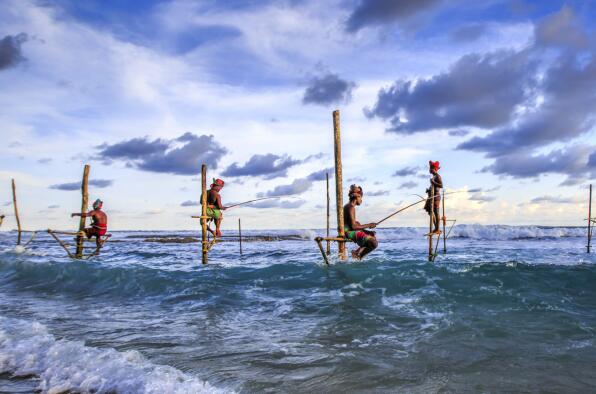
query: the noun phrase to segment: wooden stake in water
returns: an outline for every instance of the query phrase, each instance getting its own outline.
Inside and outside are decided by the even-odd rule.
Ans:
[[[81,215],[79,223],[79,232],[84,231],[85,227],[86,217],[82,214],[87,213],[88,209],[88,181],[90,166],[85,164],[84,169],[83,178],[81,186],[82,198],[81,211],[80,209]],[[84,249],[84,237],[79,234],[76,238],[76,247],[75,258],[82,258]]]
[[[22,232],[20,220],[18,209],[16,193],[16,188],[15,181],[16,180],[12,179],[12,185],[13,205],[14,211],[17,224],[18,235],[17,236],[17,245],[20,245],[21,243]]]
[[[207,168],[205,164],[202,164],[201,169],[201,188],[202,192],[201,197],[201,215],[202,239],[202,264],[207,264],[208,260],[208,251],[207,228],[207,201],[206,178],[206,172]]]
[[[330,174],[326,173],[327,201],[327,210],[326,233],[326,237],[329,238],[330,236],[330,203],[329,182],[329,175]],[[326,254],[330,256],[330,247],[331,241],[326,241]]]
[[[431,206],[430,204],[431,211],[429,217],[430,217],[429,224],[428,247],[428,261],[431,262],[433,261],[433,236],[432,231],[433,233],[434,211],[434,187],[432,183],[431,182],[430,193],[430,198]]]
[[[238,218],[238,222],[239,238],[239,243],[240,255],[244,254],[243,253],[242,248],[242,239],[241,224],[241,220],[242,219]]]
[[[445,194],[446,190],[444,189],[443,188],[442,203],[442,212],[443,232],[443,238],[444,254],[448,253],[447,252],[446,243],[446,225],[445,206]]]
[[[592,230],[592,226],[591,228],[592,222],[591,212],[592,202],[592,184],[590,184],[589,187],[589,196],[588,217],[588,238],[587,249],[587,253],[590,253],[591,246]]]
[[[342,168],[341,153],[340,121],[339,115],[339,110],[335,110],[333,113],[334,137],[335,176],[336,190],[337,227],[339,239],[345,237],[344,223],[343,200]],[[339,258],[343,260],[346,259],[345,242],[339,242],[338,245]]]

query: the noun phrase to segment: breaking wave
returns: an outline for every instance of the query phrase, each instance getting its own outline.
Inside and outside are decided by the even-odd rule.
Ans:
[[[108,393],[223,393],[227,391],[213,387],[208,383],[172,367],[153,364],[140,353],[133,350],[119,352],[111,348],[103,349],[85,346],[83,342],[57,339],[41,323],[22,320],[0,317],[0,373],[8,373],[16,377],[37,377],[40,381],[38,389],[45,393],[79,392]]]

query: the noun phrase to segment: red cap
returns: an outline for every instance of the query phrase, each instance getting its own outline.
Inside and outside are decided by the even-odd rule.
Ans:
[[[429,161],[429,166],[434,169],[437,170],[441,169],[440,168],[440,164],[439,161],[433,162],[434,161]]]

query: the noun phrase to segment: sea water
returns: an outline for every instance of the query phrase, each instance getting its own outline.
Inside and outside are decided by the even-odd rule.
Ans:
[[[311,238],[322,230],[244,232],[247,236],[275,235],[270,242],[244,242],[242,257],[237,242],[218,243],[209,254],[209,265],[201,266],[199,243],[149,243],[144,240],[164,234],[145,232],[116,232],[99,257],[84,261],[71,261],[53,240],[43,235],[25,248],[15,248],[15,233],[0,232],[0,391],[8,392],[195,393],[243,392],[535,392],[594,392],[596,388],[596,256],[586,254],[586,228],[456,225],[447,243],[448,253],[443,255],[441,241],[435,263],[427,262],[427,242],[422,228],[379,229],[380,247],[362,262],[339,262],[334,256],[327,267]],[[197,236],[191,232],[168,233],[168,237]]]

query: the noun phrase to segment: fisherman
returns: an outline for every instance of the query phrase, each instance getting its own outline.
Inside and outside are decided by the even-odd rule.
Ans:
[[[353,258],[359,260],[378,247],[378,242],[374,231],[369,231],[365,229],[371,229],[376,227],[376,223],[360,224],[356,219],[356,206],[360,206],[362,203],[363,191],[361,187],[354,184],[350,186],[349,193],[349,202],[344,207],[345,229],[345,234],[346,238],[356,243],[359,247],[351,252]]]
[[[0,215],[0,226],[2,225],[3,221],[3,220],[5,217],[5,215]]]
[[[102,211],[103,201],[97,199],[93,204],[93,210],[86,213],[72,213],[71,217],[79,216],[84,217],[91,217],[92,220],[91,227],[86,228],[83,230],[88,239],[90,239],[95,236],[96,238],[96,243],[98,250],[102,245],[101,237],[105,235],[107,231],[107,222],[108,222],[106,213]]]
[[[224,181],[220,179],[213,179],[213,183],[211,184],[210,189],[207,193],[207,214],[211,219],[215,221],[216,228],[214,236],[221,237],[222,235],[220,230],[220,226],[223,218],[223,215],[221,211],[227,209],[227,207],[224,207],[221,201],[221,197],[219,193],[224,186]],[[213,235],[213,231],[208,227],[209,230]]]
[[[430,180],[430,187],[426,191],[429,198],[426,202],[424,208],[428,214],[432,216],[434,224],[434,230],[428,235],[436,235],[441,234],[439,227],[439,211],[441,200],[441,189],[443,188],[442,179],[438,172],[440,165],[439,161],[434,162],[429,160],[429,173],[433,176]],[[434,192],[434,197],[432,202],[430,198],[431,194],[431,187]]]

